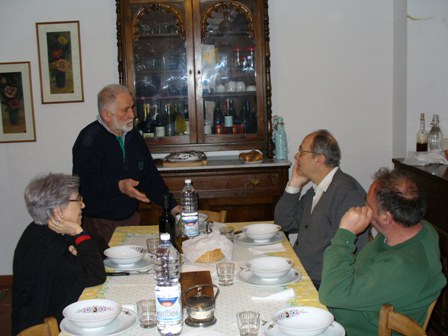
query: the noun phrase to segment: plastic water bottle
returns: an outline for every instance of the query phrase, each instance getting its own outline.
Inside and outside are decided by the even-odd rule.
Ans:
[[[182,331],[183,321],[181,287],[179,280],[180,272],[179,253],[170,242],[170,233],[162,233],[160,236],[160,244],[156,251],[156,256],[154,268],[156,306],[157,322],[157,329],[161,335],[180,335]]]
[[[275,133],[275,139],[274,137],[275,145],[275,159],[278,160],[284,160],[288,159],[287,138],[285,129],[283,119],[282,117],[278,117],[277,129]]]
[[[184,187],[181,194],[181,201],[182,209],[181,218],[183,225],[183,235],[189,238],[200,235],[199,234],[198,207],[198,202],[197,193],[194,187],[192,186],[191,179],[186,179]]]

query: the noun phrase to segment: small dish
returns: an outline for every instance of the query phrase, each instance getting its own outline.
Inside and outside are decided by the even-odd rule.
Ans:
[[[84,300],[75,302],[64,308],[62,313],[65,319],[66,319],[73,325],[79,328],[86,329],[97,329],[106,326],[114,320],[115,320],[122,310],[121,305],[115,301],[103,299],[93,299],[89,300]]]
[[[130,271],[128,272],[137,271],[144,271],[148,270],[152,267],[154,262],[153,259],[149,256],[145,256],[143,259],[136,263],[130,266],[116,264],[113,262],[108,258],[107,258],[103,261],[105,266],[106,267],[111,269],[112,271],[119,272]]]
[[[266,242],[277,234],[281,229],[280,225],[268,223],[261,223],[259,224],[253,224],[245,226],[242,230],[248,237],[256,242]]]
[[[257,257],[250,260],[246,263],[247,268],[251,270],[254,275],[265,280],[273,279],[277,279],[281,277],[286,275],[294,265],[291,259],[285,257],[273,256],[266,256],[262,257]]]
[[[283,333],[293,336],[317,336],[322,334],[334,321],[334,316],[327,310],[320,308],[309,306],[296,306],[294,307],[289,307],[278,310],[273,316],[273,322],[281,329]]]
[[[107,325],[101,328],[89,329],[81,328],[74,325],[67,319],[65,317],[61,322],[60,327],[62,331],[67,333],[73,336],[95,336],[99,335],[106,336],[112,336],[121,334],[125,331],[131,328],[136,324],[137,320],[137,313],[131,309],[123,308],[121,312],[114,321]]]
[[[288,334],[285,334],[273,321],[266,323],[262,328],[262,330],[265,336],[288,336]],[[335,321],[328,328],[328,329],[318,336],[345,336],[345,329],[339,323]]]
[[[296,282],[300,280],[302,276],[300,272],[296,269],[291,269],[285,276],[275,279],[262,279],[256,276],[248,269],[245,269],[238,272],[237,277],[238,280],[249,285],[261,287],[272,287],[281,286]]]
[[[275,236],[268,240],[263,242],[254,241],[254,240],[246,236],[245,233],[242,233],[235,235],[234,241],[244,244],[248,245],[259,246],[274,244],[282,241],[286,238],[285,237],[284,233],[280,230]]]

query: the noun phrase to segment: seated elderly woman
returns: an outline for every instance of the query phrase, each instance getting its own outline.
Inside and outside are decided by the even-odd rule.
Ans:
[[[50,174],[33,179],[25,189],[24,197],[28,211],[34,221],[24,230],[15,250],[13,264],[12,310],[12,331],[14,335],[24,329],[33,325],[43,323],[45,317],[54,316],[60,322],[62,318],[62,310],[68,305],[77,301],[84,288],[101,284],[106,279],[102,256],[94,239],[85,231],[81,228],[82,210],[85,206],[82,197],[78,192],[79,184],[79,177],[62,174]]]

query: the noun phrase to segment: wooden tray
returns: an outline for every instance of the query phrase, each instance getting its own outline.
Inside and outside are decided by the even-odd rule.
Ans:
[[[210,271],[196,271],[192,272],[182,272],[180,275],[181,288],[182,292],[190,287],[200,284],[212,284],[212,281]],[[207,287],[209,288],[204,288],[203,293],[206,295],[213,297],[214,295],[214,291],[213,287]],[[184,299],[182,294],[182,304],[185,305]]]
[[[191,161],[177,162],[171,162],[167,160],[163,160],[163,163],[162,163],[164,167],[194,167],[205,166],[208,164],[208,160]]]

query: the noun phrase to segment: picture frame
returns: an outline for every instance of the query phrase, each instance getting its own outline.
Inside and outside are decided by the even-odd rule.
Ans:
[[[36,22],[36,29],[38,48],[42,104],[84,102],[80,36],[79,21],[66,21],[64,22]]]
[[[0,125],[0,142],[29,142],[36,141],[34,116],[32,90],[31,79],[30,62],[25,61],[23,62],[16,62],[0,63],[0,108],[1,112]]]

